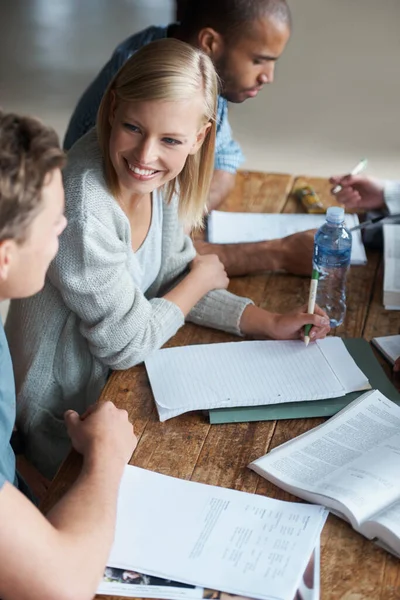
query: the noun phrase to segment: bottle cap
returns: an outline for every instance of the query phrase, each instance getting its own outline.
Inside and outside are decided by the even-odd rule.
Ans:
[[[330,207],[327,209],[326,216],[326,220],[331,223],[335,224],[339,224],[343,223],[344,219],[345,212],[343,207],[339,207],[335,206],[334,207]]]

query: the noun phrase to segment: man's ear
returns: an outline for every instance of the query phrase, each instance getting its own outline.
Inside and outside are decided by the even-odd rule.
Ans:
[[[191,155],[192,155],[196,154],[201,147],[206,137],[209,133],[211,128],[211,122],[209,122],[204,125],[201,128],[197,134],[196,139],[189,153]]]
[[[14,255],[16,242],[11,239],[7,239],[0,242],[0,282],[4,282],[8,279],[13,258]]]
[[[222,36],[217,31],[209,27],[207,27],[200,30],[197,37],[198,47],[214,61],[218,59],[223,52],[224,48],[224,44]]]
[[[117,104],[116,100],[115,91],[111,89],[110,94],[110,98],[109,119],[109,123],[111,127],[112,127],[115,117],[116,106]]]

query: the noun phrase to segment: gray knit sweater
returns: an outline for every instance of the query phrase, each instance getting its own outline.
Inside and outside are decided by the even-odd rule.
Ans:
[[[63,412],[69,408],[81,412],[98,398],[111,369],[126,369],[143,361],[149,354],[163,345],[184,323],[183,313],[175,304],[161,297],[184,274],[196,252],[178,220],[177,201],[167,205],[158,192],[158,200],[163,203],[161,268],[155,281],[144,295],[134,283],[133,274],[137,260],[131,246],[131,237],[129,221],[112,195],[108,192],[103,175],[102,161],[95,132],[91,130],[71,150],[64,176],[68,225],[61,237],[58,255],[50,267],[43,291],[31,298],[12,302],[6,324],[6,331],[14,364],[17,390],[17,423],[25,437],[28,458],[47,476],[52,477],[70,447],[63,420]],[[187,319],[200,324],[240,334],[239,323],[244,309],[250,300],[237,297],[224,290],[209,292],[193,309]]]

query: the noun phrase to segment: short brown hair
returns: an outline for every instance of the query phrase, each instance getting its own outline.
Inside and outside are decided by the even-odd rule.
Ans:
[[[33,219],[39,211],[41,203],[41,194],[47,175],[56,168],[62,168],[65,162],[64,152],[60,149],[58,137],[54,130],[31,117],[7,113],[0,111],[0,241],[7,239],[13,239],[18,242],[23,242],[25,238],[27,229]]]

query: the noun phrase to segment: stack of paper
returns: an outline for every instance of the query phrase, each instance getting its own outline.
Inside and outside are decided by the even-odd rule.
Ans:
[[[350,392],[369,388],[368,380],[356,364],[340,338],[329,337],[306,347],[302,341],[251,341],[180,347],[158,350],[145,361],[146,367],[161,422],[188,411],[239,406],[254,406],[340,397]]]
[[[254,213],[237,213],[218,211],[212,211],[208,218],[207,227],[209,241],[213,243],[230,243],[253,242],[281,238],[300,231],[318,228],[325,222],[325,215],[311,214],[276,214]],[[367,259],[360,230],[352,232],[352,246],[351,265],[362,265],[367,263]],[[346,226],[350,229],[359,224],[358,216],[353,214],[346,214],[345,219]]]
[[[383,226],[384,238],[384,281],[383,302],[386,310],[400,310],[400,225],[389,224]]]
[[[97,593],[111,596],[143,598],[151,598],[159,600],[252,600],[248,597],[240,596],[189,584],[174,581],[146,574],[142,574],[135,571],[112,567],[106,567],[103,579],[99,586]],[[290,596],[289,600],[319,600],[320,596],[320,540],[317,544],[308,563],[294,599]]]
[[[129,466],[125,470],[120,488],[115,539],[108,562],[110,566],[193,585],[264,600],[292,600],[300,584],[310,557],[317,544],[328,513],[320,506],[286,502],[238,491],[182,480]]]

